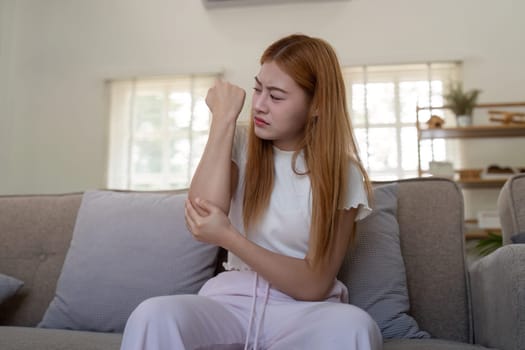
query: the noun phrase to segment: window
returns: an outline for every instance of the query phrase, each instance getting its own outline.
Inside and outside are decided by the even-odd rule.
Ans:
[[[107,188],[137,190],[158,190],[187,188],[205,147],[209,131],[210,115],[205,99],[208,90],[213,84],[218,75],[193,75],[170,78],[118,80],[109,82],[110,98],[110,133]]]
[[[355,134],[360,150],[360,156],[372,179],[377,181],[414,177],[418,175],[417,135],[416,122],[416,106],[443,106],[443,91],[451,81],[457,79],[460,67],[458,63],[441,62],[437,63],[378,66],[369,66],[351,67],[343,69],[348,94],[347,98]],[[429,163],[433,151],[435,160],[445,160],[446,150],[443,140],[421,142],[422,164]],[[427,110],[420,113],[420,120],[425,121],[433,114],[446,119],[450,118],[445,110]]]

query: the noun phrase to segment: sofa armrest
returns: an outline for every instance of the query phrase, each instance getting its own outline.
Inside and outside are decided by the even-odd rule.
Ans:
[[[474,263],[469,269],[471,287],[474,334],[475,342],[484,346],[497,348],[503,350],[516,350],[525,348],[525,244],[512,244],[501,247],[491,254]]]
[[[525,174],[523,173],[512,176],[508,179],[502,188],[499,195],[497,204],[501,223],[503,244],[510,244],[512,236],[521,232],[525,232]]]

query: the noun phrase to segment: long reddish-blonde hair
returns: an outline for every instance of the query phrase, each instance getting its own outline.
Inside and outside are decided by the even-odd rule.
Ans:
[[[297,34],[285,37],[275,42],[266,49],[260,59],[261,64],[272,61],[291,77],[310,97],[310,107],[302,141],[294,154],[292,166],[295,172],[295,161],[300,151],[303,150],[312,192],[312,207],[310,232],[312,245],[312,261],[314,265],[326,260],[335,240],[335,232],[338,226],[338,209],[342,207],[347,184],[349,165],[351,161],[358,165],[364,178],[369,197],[371,197],[371,185],[359,158],[347,108],[344,81],[337,57],[332,47],[325,40]],[[249,130],[248,150],[243,205],[244,226],[248,228],[257,222],[268,206],[273,187],[274,171],[272,142],[258,138],[254,132],[253,118],[251,118]]]

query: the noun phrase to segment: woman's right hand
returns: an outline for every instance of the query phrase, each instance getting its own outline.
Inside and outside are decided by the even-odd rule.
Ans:
[[[228,244],[239,233],[233,227],[228,217],[220,208],[209,201],[196,198],[194,203],[189,199],[186,200],[185,209],[185,214],[186,226],[195,239],[202,242],[219,246],[226,248]]]
[[[214,86],[209,89],[205,100],[215,120],[219,119],[228,122],[235,122],[237,119],[242,109],[245,100],[246,92],[241,88],[226,81],[221,80],[217,80]]]

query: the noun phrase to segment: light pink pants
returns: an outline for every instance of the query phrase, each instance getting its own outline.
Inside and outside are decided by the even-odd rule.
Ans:
[[[318,302],[310,302],[298,301],[270,287],[268,283],[254,272],[248,271],[228,271],[220,274],[206,283],[197,295],[183,295],[156,297],[142,302],[131,315],[125,327],[121,350],[156,349],[169,350],[240,349],[249,348],[280,350],[340,350],[373,350],[382,349],[382,338],[377,324],[367,313],[356,307],[340,301],[346,297],[346,287],[338,281],[326,301]]]

